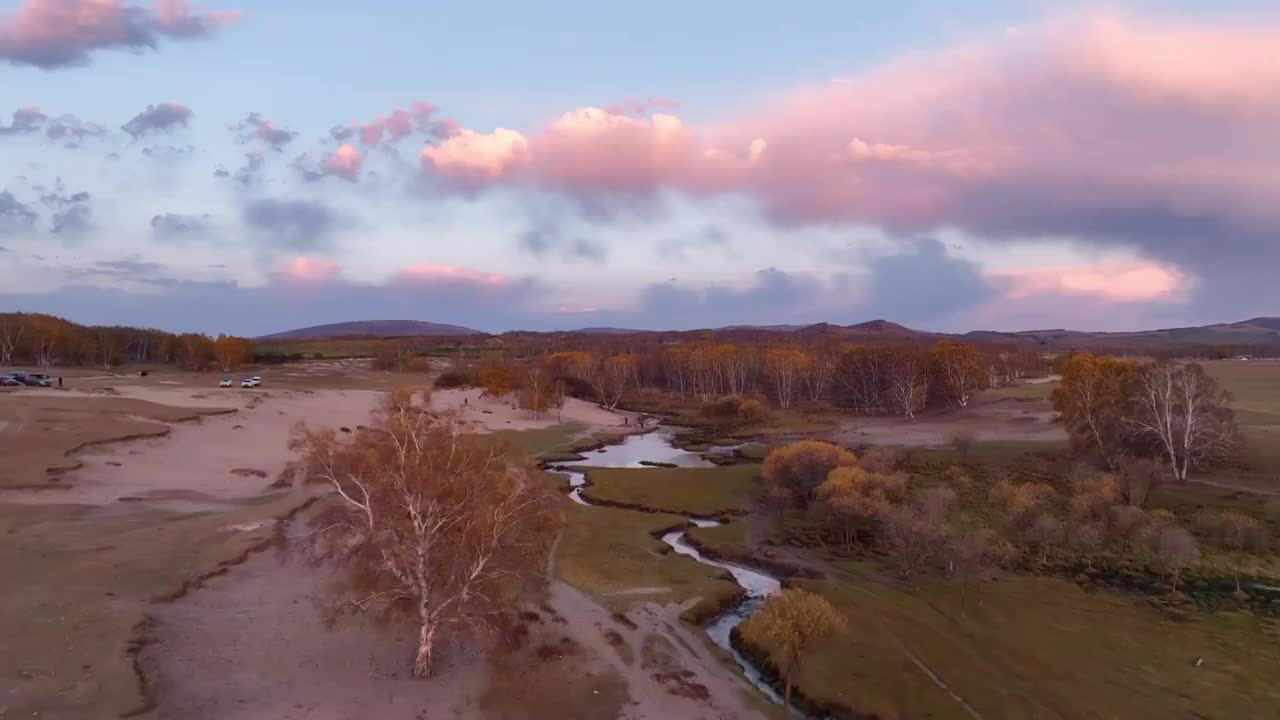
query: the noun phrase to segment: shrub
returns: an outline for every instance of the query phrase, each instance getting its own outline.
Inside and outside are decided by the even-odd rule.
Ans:
[[[963,493],[970,489],[974,482],[962,466],[952,465],[947,470],[944,477],[946,484],[958,493]]]
[[[431,369],[431,363],[429,358],[421,357],[410,357],[405,364],[405,370],[412,372],[425,373]]]
[[[739,414],[740,408],[744,401],[736,396],[731,395],[703,401],[700,407],[700,414],[706,417],[719,418],[733,417]]]
[[[901,455],[897,448],[883,446],[879,446],[866,449],[859,461],[859,465],[869,472],[885,474],[894,472],[900,463]]]
[[[754,399],[746,399],[739,404],[737,410],[737,415],[744,420],[760,420],[765,414],[764,408],[760,402]]]
[[[761,474],[771,487],[787,491],[790,497],[804,504],[812,500],[818,488],[837,467],[856,466],[857,460],[853,453],[829,443],[817,441],[800,441],[774,450],[766,457]]]
[[[443,373],[436,378],[434,382],[434,387],[441,389],[456,388],[465,387],[473,385],[472,380],[466,372],[458,370],[451,370]]]

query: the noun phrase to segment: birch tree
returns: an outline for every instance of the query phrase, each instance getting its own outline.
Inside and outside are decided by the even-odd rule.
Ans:
[[[1131,409],[1124,420],[1138,440],[1147,440],[1169,466],[1173,477],[1180,482],[1185,481],[1191,471],[1226,458],[1235,446],[1235,417],[1228,406],[1230,398],[1198,363],[1182,364],[1163,362],[1145,367],[1137,376]]]
[[[488,628],[540,574],[557,520],[554,498],[531,471],[512,462],[503,449],[477,435],[463,433],[451,422],[427,414],[419,405],[393,395],[370,429],[344,437],[332,431],[299,427],[291,446],[300,453],[305,480],[329,488],[333,495],[316,517],[312,548],[319,558],[340,563],[349,570],[349,588],[338,605],[342,611],[406,617],[419,628],[411,672],[418,677],[432,676],[439,632],[448,626]]]

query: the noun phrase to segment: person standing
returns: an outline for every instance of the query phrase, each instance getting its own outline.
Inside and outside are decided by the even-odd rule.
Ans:
[[[58,388],[61,389],[63,388],[63,377],[59,375],[57,379],[58,383]]]

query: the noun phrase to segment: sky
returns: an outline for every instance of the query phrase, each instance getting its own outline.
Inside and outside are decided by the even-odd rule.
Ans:
[[[1272,0],[1076,3],[1057,0],[724,2],[430,2],[310,0],[0,0],[0,311],[50,312],[79,322],[256,335],[308,325],[364,319],[418,319],[496,331],[615,327],[685,329],[746,324],[854,323],[881,318],[932,331],[1045,329],[1125,330],[1237,321],[1280,310],[1280,11]]]

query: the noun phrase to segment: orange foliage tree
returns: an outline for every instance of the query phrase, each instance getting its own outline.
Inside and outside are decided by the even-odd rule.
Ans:
[[[540,576],[558,521],[555,498],[531,469],[512,461],[504,449],[478,435],[463,433],[450,422],[431,416],[401,394],[392,394],[370,429],[343,437],[330,430],[299,428],[290,447],[301,453],[300,466],[307,482],[326,486],[334,493],[315,516],[312,548],[317,557],[346,567],[349,583],[338,607],[339,611],[407,617],[419,628],[412,671],[415,676],[431,676],[438,631],[448,626],[489,628]]]

